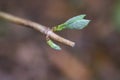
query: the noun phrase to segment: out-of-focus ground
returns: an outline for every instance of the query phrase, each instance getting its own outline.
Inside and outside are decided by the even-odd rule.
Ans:
[[[0,19],[0,80],[120,80],[120,0],[0,0],[0,11],[4,11],[20,17],[28,19],[39,23],[49,27],[52,27],[61,23],[74,16],[81,14],[87,14],[86,18],[91,20],[91,23],[84,29],[80,31],[76,30],[67,30],[57,33],[66,38],[76,42],[76,46],[72,48],[61,44],[62,50],[60,51],[56,51],[50,48],[46,43],[45,39],[45,35],[42,34],[34,30],[17,25]]]

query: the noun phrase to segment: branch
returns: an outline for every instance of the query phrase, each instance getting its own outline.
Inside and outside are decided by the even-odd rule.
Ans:
[[[0,12],[0,18],[2,18],[11,22],[15,23],[16,24],[23,25],[23,26],[32,28],[46,35],[49,35],[50,38],[57,41],[69,46],[73,47],[75,44],[75,43],[62,37],[61,37],[53,32],[52,30],[42,25],[35,22],[33,22],[29,20],[27,20],[14,16],[7,13],[5,13],[1,11]]]

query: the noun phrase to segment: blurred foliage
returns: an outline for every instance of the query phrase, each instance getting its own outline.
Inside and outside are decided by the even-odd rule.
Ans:
[[[117,1],[116,2],[116,3],[113,9],[113,20],[114,24],[118,27],[116,28],[120,30],[120,0],[119,0]]]
[[[2,37],[6,36],[7,31],[7,27],[5,21],[6,20],[0,19],[0,37]]]
[[[72,4],[73,6],[78,8],[78,6],[79,8],[82,4],[83,6],[84,0],[69,0],[68,2]]]

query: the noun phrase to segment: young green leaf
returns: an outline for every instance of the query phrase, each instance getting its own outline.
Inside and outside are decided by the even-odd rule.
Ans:
[[[66,24],[70,24],[74,22],[76,22],[76,20],[82,20],[86,15],[84,13],[83,15],[79,15],[69,19],[64,23]]]
[[[53,40],[48,40],[47,43],[50,47],[57,50],[61,50],[60,46],[59,46],[52,41]]]
[[[65,27],[68,29],[82,29],[87,26],[90,21],[90,20],[83,19],[81,20],[77,20],[71,23],[66,25]],[[66,23],[65,22],[65,24],[66,24]]]
[[[64,23],[57,26],[53,28],[53,31],[60,31],[66,29],[82,29],[87,26],[90,21],[91,20],[83,19],[86,15],[84,13],[83,15],[79,15],[72,18],[68,20]]]

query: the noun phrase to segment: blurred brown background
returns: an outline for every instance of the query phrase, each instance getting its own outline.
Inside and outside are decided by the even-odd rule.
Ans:
[[[14,15],[34,21],[46,26],[52,27],[61,23],[74,16],[81,14],[85,14],[88,16],[85,18],[92,20],[90,24],[84,29],[80,31],[76,30],[67,30],[57,33],[66,38],[76,42],[76,46],[72,48],[61,44],[62,50],[60,51],[56,51],[52,49],[47,45],[45,40],[45,36],[38,32],[34,30],[17,25],[0,19],[0,80],[120,80],[120,0],[0,0],[0,10],[10,13]]]

